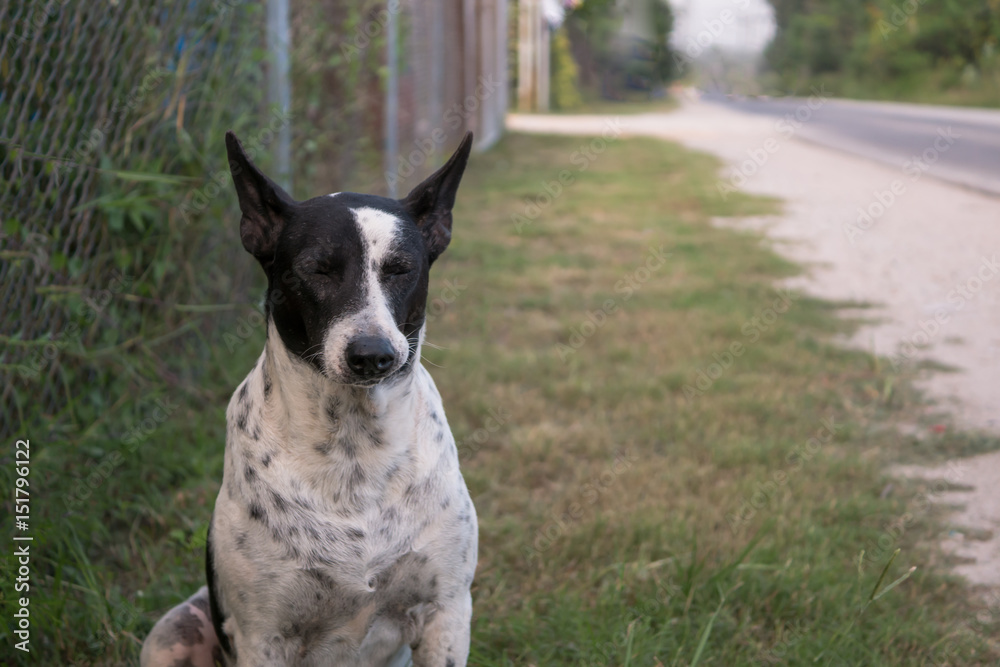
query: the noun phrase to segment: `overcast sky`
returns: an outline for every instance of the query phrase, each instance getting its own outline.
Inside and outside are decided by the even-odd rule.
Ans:
[[[683,50],[693,40],[699,40],[703,47],[706,43],[728,49],[752,50],[758,52],[766,46],[774,32],[774,27],[771,7],[766,0],[669,0],[674,10],[676,21],[673,42],[676,47]],[[730,10],[731,14],[724,18],[725,10]]]

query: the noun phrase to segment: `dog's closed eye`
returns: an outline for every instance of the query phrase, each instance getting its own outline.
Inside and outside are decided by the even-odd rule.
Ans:
[[[307,257],[300,259],[296,266],[296,272],[306,279],[312,276],[324,276],[334,278],[338,278],[344,273],[344,263],[342,259],[336,256],[311,257]]]
[[[400,260],[394,260],[386,263],[382,268],[382,276],[388,278],[409,275],[413,270],[413,266],[408,262]]]
[[[344,270],[343,262],[335,258],[317,262],[314,267],[312,272],[315,274],[336,278],[341,276]]]

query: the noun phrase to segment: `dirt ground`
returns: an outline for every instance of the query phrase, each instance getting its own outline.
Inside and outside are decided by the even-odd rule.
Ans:
[[[785,214],[741,223],[765,230],[778,252],[808,267],[808,273],[792,285],[824,299],[875,304],[862,315],[874,321],[847,343],[889,358],[892,363],[909,364],[926,359],[950,366],[954,371],[926,373],[920,385],[937,405],[951,414],[957,427],[1000,435],[1000,199],[933,179],[933,170],[897,168],[819,145],[809,133],[808,124],[743,114],[689,98],[674,112],[620,116],[623,135],[666,138],[720,157],[727,165],[717,186],[721,197],[734,188],[785,200]],[[970,490],[942,493],[937,500],[956,507],[945,548],[963,561],[955,570],[974,584],[1000,589],[1000,456],[1000,452],[951,462],[936,469],[907,466],[892,471],[897,474],[945,480]],[[607,128],[612,116],[510,115],[507,127],[514,131],[598,135]],[[807,117],[808,101],[799,117]]]

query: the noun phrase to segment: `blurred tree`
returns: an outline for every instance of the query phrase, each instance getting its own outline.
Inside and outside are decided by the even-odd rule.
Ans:
[[[579,90],[579,72],[570,52],[570,46],[565,25],[553,33],[551,52],[551,86],[552,108],[559,110],[569,110],[577,108],[582,105],[582,100]]]
[[[775,13],[776,34],[765,55],[769,66],[778,76],[779,84],[786,92],[803,92],[819,80],[831,85],[833,92],[875,93],[880,96],[913,95],[951,87],[989,85],[995,88],[1000,103],[1000,81],[996,80],[995,54],[1000,35],[1000,0],[861,0],[769,0]]]
[[[599,90],[601,96],[608,99],[622,99],[627,88],[650,91],[666,85],[678,75],[675,58],[669,42],[674,25],[674,17],[670,4],[665,0],[585,0],[568,13],[566,25],[574,56],[579,67],[581,86],[588,90]]]

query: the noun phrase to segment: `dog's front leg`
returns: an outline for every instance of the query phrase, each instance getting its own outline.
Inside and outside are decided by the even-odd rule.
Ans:
[[[426,622],[420,642],[413,650],[413,667],[465,667],[469,652],[472,605],[471,593],[466,592],[440,609]]]

